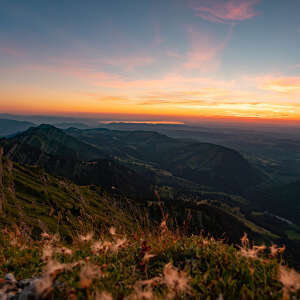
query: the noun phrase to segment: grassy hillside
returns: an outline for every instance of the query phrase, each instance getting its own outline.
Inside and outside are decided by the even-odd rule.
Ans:
[[[187,217],[191,217],[188,233],[197,233],[201,230],[205,230],[217,236],[222,236],[233,242],[237,242],[244,232],[248,232],[249,236],[258,241],[270,242],[279,237],[247,220],[241,212],[228,204],[241,204],[233,196],[208,192],[194,195],[182,192],[172,201],[163,202],[156,200],[147,201],[146,194],[134,202],[126,197],[115,187],[111,187],[108,182],[102,186],[93,185],[99,177],[106,178],[108,174],[113,174],[123,185],[127,184],[127,190],[139,188],[131,183],[137,177],[124,172],[118,175],[119,169],[114,168],[113,162],[102,169],[102,173],[97,172],[97,165],[94,171],[81,177],[81,187],[62,177],[54,177],[37,166],[24,165],[13,162],[2,156],[2,200],[3,214],[0,220],[0,226],[23,222],[24,226],[28,226],[36,232],[46,230],[53,233],[59,228],[70,235],[70,230],[78,225],[77,219],[87,218],[96,218],[94,223],[96,227],[102,222],[111,224],[113,219],[118,220],[119,216],[124,215],[124,218],[133,223],[132,217],[128,216],[128,209],[138,208],[149,213],[152,221],[159,222],[162,216],[161,207],[181,226],[185,223]],[[158,199],[165,192],[158,189],[157,194]],[[93,170],[93,165],[87,170]],[[128,227],[127,222],[124,226]],[[108,220],[104,221],[106,216]]]
[[[300,295],[300,274],[279,263],[281,250],[275,247],[255,246],[244,236],[239,250],[220,241],[200,236],[187,237],[179,233],[173,234],[168,228],[167,224],[164,220],[159,227],[151,230],[138,230],[133,234],[124,233],[113,227],[98,234],[92,232],[74,237],[73,242],[66,245],[59,237],[43,233],[40,241],[24,241],[23,232],[2,231],[0,241],[3,246],[0,250],[0,278],[9,273],[13,273],[18,281],[10,280],[13,275],[6,275],[6,280],[1,280],[2,291],[9,285],[12,291],[11,295],[17,294],[22,299],[64,299],[179,299],[297,299]],[[23,298],[29,295],[33,298]],[[14,285],[19,288],[13,290]]]
[[[263,217],[259,215],[245,214],[239,208],[243,206],[247,207],[248,203],[244,198],[221,193],[192,191],[183,190],[179,192],[166,186],[156,187],[156,198],[151,200],[147,199],[146,185],[140,186],[138,175],[129,172],[124,168],[106,160],[91,164],[75,161],[72,167],[82,175],[78,178],[74,177],[68,167],[69,161],[50,156],[49,164],[50,170],[53,166],[66,173],[59,173],[80,182],[81,187],[62,177],[55,177],[47,173],[37,166],[22,165],[3,158],[3,169],[2,176],[3,186],[1,200],[4,213],[0,218],[0,226],[21,225],[37,236],[43,229],[53,233],[59,230],[64,232],[64,236],[70,237],[80,224],[79,220],[89,218],[95,220],[93,224],[97,227],[104,223],[108,224],[119,219],[119,215],[132,224],[136,222],[132,217],[132,210],[140,210],[144,213],[135,213],[134,217],[142,215],[150,222],[159,222],[162,216],[162,207],[174,221],[173,227],[174,231],[177,225],[184,226],[187,234],[197,234],[201,231],[212,234],[216,237],[224,238],[231,243],[237,243],[245,231],[251,239],[269,244],[273,242],[290,245],[291,239],[296,237],[292,233],[299,230],[290,225],[275,224],[272,218]],[[288,250],[289,260],[296,266],[297,249],[300,247],[294,239],[291,249],[296,250],[292,253]],[[123,191],[139,197],[130,200],[124,195]],[[34,151],[29,151],[30,155],[35,156]],[[165,198],[170,200],[159,200],[168,194]],[[44,156],[38,156],[41,162]],[[133,229],[126,223],[125,227]],[[25,154],[19,150],[18,154]],[[171,199],[169,194],[173,194]]]
[[[114,222],[118,222],[128,228],[132,228],[135,221],[129,214],[125,214],[116,194],[112,199],[102,188],[90,186],[78,186],[63,178],[53,177],[38,167],[32,166],[24,166],[17,163],[14,163],[0,155],[0,177],[1,189],[0,206],[1,210],[0,219],[0,228],[10,227],[11,228],[15,226],[23,228],[31,236],[38,236],[42,231],[46,231],[54,233],[59,232],[64,236],[69,238],[75,233],[77,229],[89,224],[96,227],[110,225]],[[122,201],[127,198],[122,197]],[[85,222],[90,219],[89,223]]]
[[[0,150],[1,213],[0,218],[0,295],[19,295],[21,299],[275,299],[289,299],[291,295],[299,296],[299,275],[281,264],[284,248],[264,246],[261,242],[257,248],[244,235],[241,245],[238,241],[245,230],[257,240],[272,240],[272,234],[248,221],[241,215],[228,207],[213,202],[201,201],[179,202],[176,207],[170,203],[165,203],[163,211],[160,202],[148,202],[147,214],[144,207],[133,209],[132,202],[118,193],[109,194],[99,187],[93,186],[78,186],[63,178],[54,177],[37,167],[20,165],[5,158]],[[235,241],[231,246],[223,241],[204,236],[201,232],[211,230],[221,236],[225,229],[231,231]],[[195,228],[203,230],[192,236],[189,228],[196,233]],[[9,274],[13,273],[17,281]],[[241,246],[237,247],[237,241]]]

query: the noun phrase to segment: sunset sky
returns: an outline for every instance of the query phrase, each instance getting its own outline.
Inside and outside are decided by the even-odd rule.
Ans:
[[[121,116],[175,120],[192,118],[215,117],[300,120],[300,0],[132,0],[128,1],[76,0],[1,0],[0,15],[0,113],[59,114],[63,115],[83,113],[87,115],[107,114]]]

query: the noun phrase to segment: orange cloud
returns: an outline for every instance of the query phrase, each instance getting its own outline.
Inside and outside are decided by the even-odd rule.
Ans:
[[[292,93],[296,93],[300,92],[300,77],[288,77],[280,76],[282,77],[268,76],[264,76],[266,77],[261,77],[257,79],[258,84],[260,89],[279,93],[284,93],[288,94]]]
[[[260,0],[204,0],[202,1],[194,1],[193,7],[197,14],[200,17],[211,22],[224,23],[231,23],[234,21],[240,21],[252,18],[258,14],[254,7]]]

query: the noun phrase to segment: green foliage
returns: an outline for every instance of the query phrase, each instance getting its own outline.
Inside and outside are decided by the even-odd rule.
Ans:
[[[90,221],[87,226],[92,227],[104,226],[109,226],[114,222],[121,223],[128,228],[134,229],[134,217],[123,211],[121,202],[117,197],[111,198],[102,188],[85,186],[80,187],[65,179],[53,177],[37,167],[31,166],[24,166],[14,163],[9,171],[7,161],[8,160],[4,159],[3,186],[4,201],[3,202],[3,212],[0,216],[0,228],[19,226],[23,228],[37,236],[43,231],[48,231],[53,233],[58,232],[69,239],[73,236],[77,229],[83,224],[87,224],[86,220]]]
[[[2,246],[0,252],[0,277],[9,272],[13,272],[18,280],[45,273],[47,264],[53,265],[58,262],[64,264],[63,271],[55,271],[55,275],[59,281],[64,283],[63,288],[55,289],[55,299],[65,299],[67,293],[75,293],[77,299],[84,299],[88,294],[91,300],[97,292],[105,291],[111,294],[114,299],[122,299],[127,296],[133,297],[135,289],[141,281],[148,280],[152,281],[148,288],[152,290],[156,296],[164,299],[171,296],[174,291],[165,282],[165,268],[168,263],[172,264],[183,278],[187,278],[189,288],[184,291],[176,290],[176,299],[216,299],[221,295],[226,299],[282,299],[283,292],[278,273],[279,264],[275,259],[270,260],[261,255],[253,258],[244,257],[240,251],[219,241],[201,236],[186,237],[178,234],[172,234],[167,228],[165,232],[160,228],[151,232],[138,230],[135,234],[124,234],[104,232],[100,235],[95,233],[93,238],[75,238],[72,243],[67,245],[70,253],[65,252],[64,243],[56,237],[51,237],[38,241],[29,241],[20,247],[22,234],[16,234],[6,232],[1,236],[0,241]],[[101,249],[95,252],[93,246],[97,243],[116,243],[123,238],[125,242],[118,248]],[[143,260],[145,253],[153,255],[148,261]],[[50,248],[51,250],[49,257],[45,258],[45,251]],[[292,296],[296,291],[290,291]],[[88,269],[85,273],[84,268]]]

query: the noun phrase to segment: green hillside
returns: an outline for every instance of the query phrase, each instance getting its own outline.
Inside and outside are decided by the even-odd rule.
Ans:
[[[50,174],[67,178],[80,185],[87,185],[94,184],[99,186],[103,186],[109,189],[113,188],[131,197],[138,198],[142,197],[146,199],[153,198],[153,192],[150,183],[140,175],[138,176],[135,171],[130,169],[111,158],[107,154],[107,158],[103,158],[102,152],[97,149],[66,134],[61,130],[49,125],[42,125],[35,128],[31,128],[25,132],[9,139],[2,139],[1,143],[4,149],[5,155],[11,160],[22,164],[31,165],[35,165],[45,169]]]
[[[30,295],[36,299],[128,299],[280,299],[299,294],[299,275],[294,271],[280,265],[278,261],[282,256],[277,247],[255,246],[245,236],[242,240],[242,247],[237,247],[244,231],[260,245],[276,240],[280,242],[275,235],[249,221],[240,213],[218,201],[180,201],[175,204],[170,202],[135,202],[114,191],[109,192],[98,186],[79,186],[61,177],[55,177],[36,166],[25,166],[11,161],[4,156],[1,148],[0,155],[1,214],[0,221],[0,293],[15,295],[21,299]],[[16,275],[16,282],[13,278],[9,273]],[[210,233],[219,239],[211,238]]]
[[[0,161],[1,205],[0,228],[9,228],[20,227],[27,231],[30,236],[38,236],[41,232],[45,231],[54,233],[59,232],[64,236],[69,238],[76,233],[76,230],[85,226],[92,225],[96,227],[103,226],[109,226],[114,222],[119,223],[128,228],[132,228],[134,223],[134,219],[124,212],[117,195],[113,198],[108,196],[104,190],[98,187],[78,186],[63,178],[53,177],[38,167],[32,166],[24,166],[13,162],[3,157],[1,152]]]
[[[114,221],[118,221],[121,217],[129,222],[120,222],[124,226],[130,228],[129,223],[133,224],[135,222],[128,212],[137,211],[135,216],[146,210],[152,222],[159,222],[162,216],[161,207],[179,224],[183,224],[188,216],[192,217],[189,227],[189,233],[199,233],[201,229],[221,237],[225,234],[226,238],[233,242],[238,242],[241,235],[246,231],[252,239],[270,242],[277,236],[270,232],[252,223],[227,203],[234,201],[229,195],[221,195],[214,193],[205,193],[201,196],[204,200],[184,194],[174,202],[148,201],[144,198],[137,201],[130,200],[116,189],[108,189],[88,183],[90,178],[86,178],[87,184],[79,186],[62,177],[54,177],[37,166],[24,165],[13,162],[2,155],[1,162],[1,178],[2,182],[1,203],[3,214],[1,215],[0,226],[4,227],[22,224],[37,233],[44,230],[54,233],[59,228],[64,231],[64,235],[71,235],[72,230],[78,226],[78,221],[87,218],[93,219],[95,227],[105,224],[110,224]],[[112,163],[109,167],[115,172]],[[124,179],[130,189],[130,183]]]

